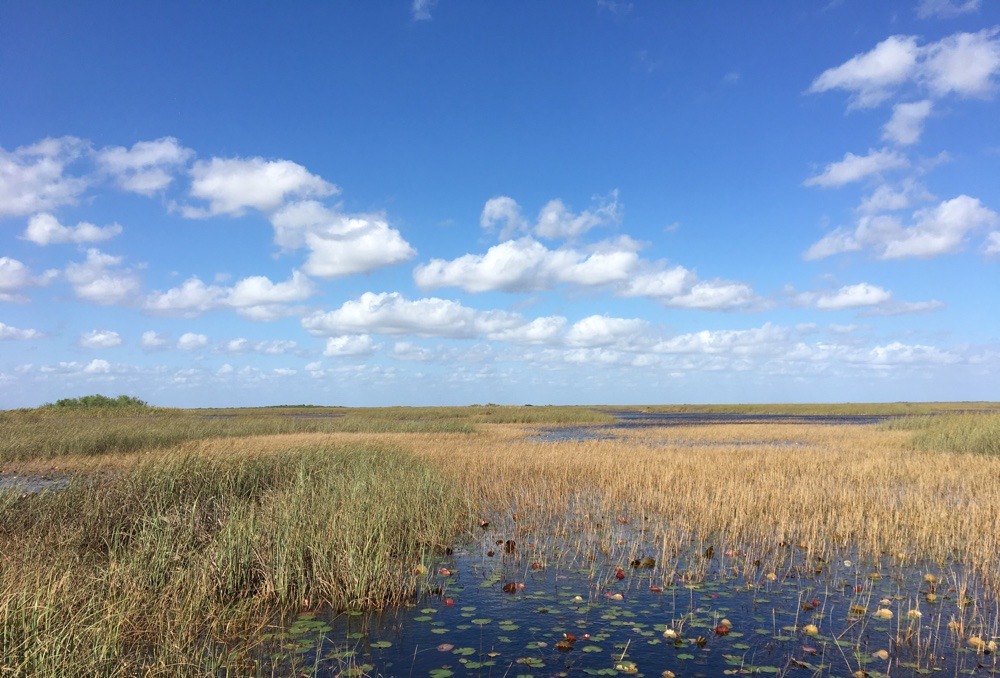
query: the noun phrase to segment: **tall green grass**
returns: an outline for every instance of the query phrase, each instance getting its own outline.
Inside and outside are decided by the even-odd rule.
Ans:
[[[1000,413],[965,413],[934,416],[908,417],[885,423],[884,426],[888,428],[913,431],[912,444],[918,449],[1000,456]]]
[[[398,449],[347,447],[228,458],[201,456],[155,458],[128,470],[77,478],[66,491],[22,497],[14,491],[0,492],[0,674],[9,675],[211,674],[219,664],[238,668],[251,655],[266,622],[304,608],[378,607],[401,602],[416,590],[412,569],[428,552],[445,547],[471,525],[468,503],[431,467]]]

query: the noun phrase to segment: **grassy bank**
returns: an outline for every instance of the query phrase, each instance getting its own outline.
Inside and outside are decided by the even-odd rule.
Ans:
[[[277,615],[314,607],[377,607],[402,601],[414,591],[413,566],[435,549],[444,547],[469,525],[469,509],[464,500],[434,468],[395,447],[345,445],[292,450],[282,454],[169,455],[145,461],[134,468],[83,474],[64,491],[23,497],[13,492],[0,492],[0,672],[11,675],[130,675],[143,672],[205,674],[222,665],[252,669],[243,662],[260,637],[260,629]]]

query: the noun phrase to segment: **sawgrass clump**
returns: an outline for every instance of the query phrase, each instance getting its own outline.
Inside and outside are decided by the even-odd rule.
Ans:
[[[145,460],[133,467],[81,473],[65,491],[25,496],[9,491],[0,493],[0,670],[11,675],[130,675],[137,672],[212,673],[220,666],[245,667],[266,623],[303,608],[373,608],[402,602],[415,591],[414,563],[451,543],[469,524],[469,507],[435,468],[392,446],[312,446],[280,454],[209,455],[174,454]]]

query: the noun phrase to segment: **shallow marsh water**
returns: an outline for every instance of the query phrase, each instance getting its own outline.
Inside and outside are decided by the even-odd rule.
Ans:
[[[540,567],[517,553],[505,553],[485,539],[481,551],[461,551],[435,562],[420,596],[408,607],[367,614],[304,614],[275,638],[285,649],[276,653],[278,673],[290,668],[317,675],[446,676],[517,676],[660,675],[669,670],[677,676],[765,675],[850,676],[861,670],[868,676],[951,675],[1000,675],[996,656],[970,646],[966,639],[972,633],[988,642],[996,635],[996,602],[972,601],[976,586],[953,572],[936,574],[933,586],[924,579],[938,568],[920,567],[893,568],[888,561],[875,568],[859,568],[852,562],[818,563],[799,554],[800,565],[778,573],[760,573],[751,581],[731,568],[739,556],[713,553],[705,576],[693,581],[652,568],[633,567],[636,563],[589,562]]]

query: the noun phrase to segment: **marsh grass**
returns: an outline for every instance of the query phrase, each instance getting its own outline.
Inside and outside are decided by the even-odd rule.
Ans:
[[[528,407],[474,406],[449,408],[314,408],[308,407],[202,410],[87,408],[49,408],[0,412],[0,464],[39,459],[55,459],[69,455],[91,456],[126,453],[172,447],[187,441],[225,437],[245,437],[276,434],[337,432],[364,433],[417,433],[440,432],[472,433],[480,423],[608,423],[612,416],[588,408],[570,407]]]
[[[64,491],[21,497],[12,492],[0,493],[0,616],[3,671],[13,675],[128,675],[139,671],[169,674],[211,672],[221,665],[244,668],[264,626],[276,618],[306,608],[380,607],[401,602],[414,592],[413,563],[448,545],[469,526],[469,508],[434,468],[393,446],[313,446],[276,455],[169,455],[105,474],[82,474]]]
[[[918,449],[996,456],[1000,456],[1000,412],[980,414],[964,413],[938,416],[922,416],[908,417],[884,423],[886,429],[913,431],[911,444]]]
[[[928,656],[940,645],[962,646],[970,633],[996,634],[1000,593],[1000,541],[995,508],[1000,505],[1000,455],[982,455],[976,440],[995,438],[996,414],[960,414],[899,420],[879,426],[725,424],[625,429],[611,439],[545,442],[530,439],[533,423],[599,422],[603,415],[587,409],[481,407],[430,409],[236,411],[156,413],[160,423],[113,417],[83,418],[77,432],[109,422],[141,431],[162,429],[165,442],[120,446],[97,456],[85,445],[67,443],[59,463],[75,475],[68,490],[27,496],[0,490],[0,614],[3,670],[14,675],[66,672],[63,666],[79,667],[79,674],[210,673],[234,666],[237,673],[262,670],[252,661],[266,626],[303,608],[377,607],[402,601],[415,590],[412,568],[465,533],[484,554],[511,539],[524,568],[588,567],[596,591],[614,579],[613,566],[653,557],[657,567],[647,574],[664,587],[695,586],[709,576],[727,577],[754,590],[785,581],[806,580],[860,587],[857,603],[873,611],[866,580],[889,576],[936,620],[937,631],[917,639]],[[12,413],[0,425],[71,442],[75,420],[57,421],[55,434],[42,430],[51,420],[33,413]],[[932,604],[927,585],[903,579],[927,571],[940,578],[939,599]],[[30,458],[35,448],[5,442],[7,459]],[[897,636],[909,633],[903,609],[897,608]],[[914,436],[947,441],[915,449]],[[847,620],[850,628],[864,628],[865,617]]]
[[[650,412],[677,413],[727,413],[804,416],[819,415],[838,416],[915,416],[933,414],[958,413],[995,413],[1000,411],[1000,403],[976,401],[966,402],[905,402],[883,403],[833,403],[739,404],[667,405],[645,406],[637,409]]]

